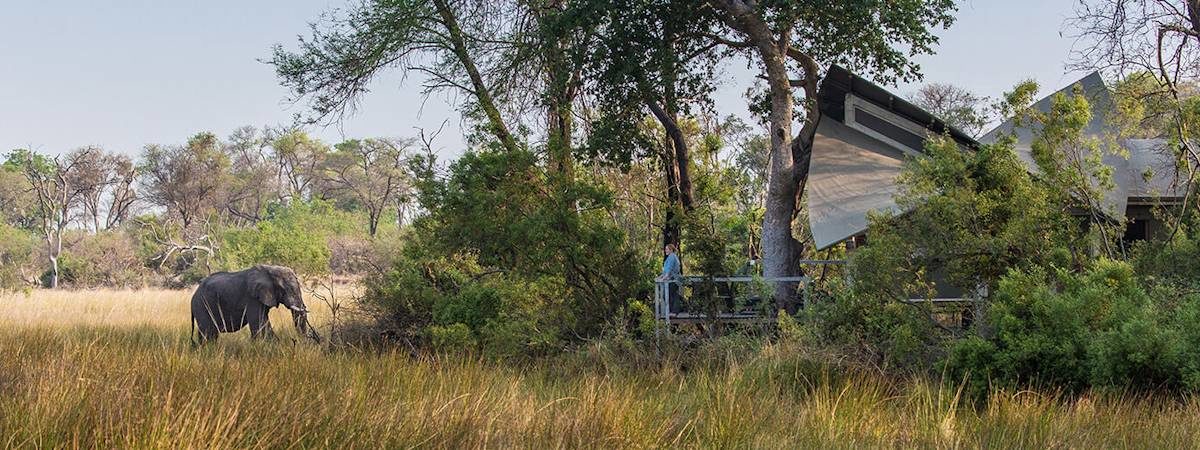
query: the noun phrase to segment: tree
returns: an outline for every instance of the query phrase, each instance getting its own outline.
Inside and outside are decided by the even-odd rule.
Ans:
[[[709,8],[696,8],[694,2],[671,0],[598,0],[578,2],[571,14],[579,17],[578,21],[596,29],[597,39],[587,54],[587,73],[599,113],[593,124],[591,152],[602,161],[626,165],[630,159],[648,154],[657,156],[663,164],[667,205],[663,229],[663,243],[679,244],[680,223],[675,210],[689,211],[694,207],[693,190],[689,166],[691,162],[690,150],[680,122],[696,106],[706,107],[712,90],[716,57],[713,44],[702,35],[715,25],[715,17]],[[650,114],[662,129],[661,136],[648,136],[642,118]]]
[[[988,98],[978,96],[963,88],[954,85],[941,83],[931,83],[922,86],[915,92],[911,99],[914,104],[934,114],[950,125],[977,139],[991,119],[986,103]]]
[[[22,167],[18,166],[15,159],[9,158],[0,168],[0,219],[19,228],[26,229],[32,229],[36,227],[35,201],[32,189],[24,175]]]
[[[49,266],[49,275],[48,286],[53,289],[58,287],[59,277],[59,260],[63,246],[63,234],[71,220],[72,209],[76,207],[84,191],[81,187],[72,185],[71,180],[77,178],[75,162],[69,158],[51,158],[26,150],[16,150],[9,155],[6,165],[19,167],[31,187],[36,199],[35,208],[38,228],[44,243]]]
[[[419,72],[429,76],[424,85],[425,93],[450,89],[470,95],[488,130],[506,150],[515,151],[518,147],[516,139],[503,117],[492,88],[485,79],[477,58],[500,53],[497,49],[507,43],[496,39],[500,25],[494,20],[505,16],[506,2],[435,0],[405,1],[369,0],[347,10],[339,17],[332,17],[323,24],[313,24],[311,38],[300,38],[300,50],[294,53],[277,44],[268,63],[274,66],[284,86],[291,90],[296,101],[307,100],[315,115],[310,122],[343,116],[367,90],[368,83],[383,70],[394,67]]]
[[[194,136],[183,146],[148,145],[142,153],[142,181],[146,189],[146,200],[166,210],[167,215],[179,221],[184,231],[189,232],[199,221],[207,219],[215,213],[223,198],[222,191],[228,180],[229,160],[216,136],[211,133],[201,133]]]
[[[113,228],[128,218],[137,199],[134,183],[138,174],[132,161],[128,156],[106,152],[98,147],[83,147],[72,152],[66,157],[74,169],[70,174],[69,184],[77,187],[80,191],[79,205],[81,206],[85,226],[89,226],[94,233]]]
[[[1111,211],[1104,203],[1104,193],[1112,191],[1115,187],[1113,167],[1103,163],[1104,149],[1100,138],[1086,136],[1083,132],[1092,119],[1092,109],[1086,97],[1080,92],[1070,95],[1056,94],[1052,99],[1050,111],[1044,114],[1026,107],[1020,120],[1035,123],[1038,130],[1031,144],[1031,154],[1044,181],[1056,187],[1060,198],[1057,203],[1089,215],[1090,225],[1099,235],[1100,246],[1106,256],[1112,258],[1117,256],[1114,247],[1114,238],[1119,237],[1110,218],[1123,216],[1124,211]]]
[[[336,150],[327,157],[324,167],[324,180],[334,190],[349,194],[359,207],[365,209],[368,215],[368,229],[370,236],[375,237],[380,219],[387,208],[393,205],[397,197],[406,193],[410,182],[406,171],[408,152],[413,143],[413,140],[385,139],[372,139],[347,141],[335,146]]]
[[[320,169],[325,157],[329,152],[328,146],[319,140],[312,138],[300,130],[289,130],[279,134],[272,143],[273,157],[276,167],[277,176],[281,181],[281,188],[280,199],[285,202],[310,200],[312,197],[313,184],[321,179]]]
[[[246,125],[235,130],[223,146],[223,150],[230,163],[230,181],[225,188],[225,209],[234,221],[248,223],[256,223],[260,221],[268,203],[279,198],[280,192],[280,179],[270,146],[274,140],[270,134]]]
[[[762,241],[764,276],[770,278],[798,275],[802,244],[793,237],[792,223],[798,212],[806,181],[811,145],[819,113],[816,97],[822,64],[838,63],[883,82],[919,79],[918,66],[910,57],[930,53],[938,38],[931,33],[931,28],[948,25],[954,20],[950,14],[955,8],[952,0],[931,0],[896,3],[884,1],[843,2],[766,0],[708,0],[732,35],[712,35],[713,39],[729,47],[750,53],[763,69],[768,88],[770,136],[771,142]],[[775,292],[777,306],[790,306],[795,286],[779,282]],[[804,127],[794,135],[791,128],[796,119],[795,86],[800,88],[805,99],[801,119]],[[799,65],[799,78],[793,78],[792,68]]]

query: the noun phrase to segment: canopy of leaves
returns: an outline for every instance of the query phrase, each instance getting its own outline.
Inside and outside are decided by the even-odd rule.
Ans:
[[[697,7],[696,2],[673,0],[593,0],[574,2],[562,17],[575,26],[594,30],[596,40],[586,48],[584,73],[597,108],[585,153],[587,158],[626,167],[632,158],[641,158],[653,154],[652,139],[641,124],[648,114],[647,105],[652,103],[661,106],[670,98],[679,114],[686,115],[696,106],[705,107],[713,90],[718,61],[714,42],[705,36],[716,23],[717,18],[709,7]]]

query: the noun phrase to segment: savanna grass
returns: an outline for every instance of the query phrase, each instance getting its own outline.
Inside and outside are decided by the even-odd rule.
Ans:
[[[180,323],[161,314],[137,324],[101,325],[64,319],[0,325],[0,444],[6,447],[205,448],[280,447],[536,447],[664,447],[783,448],[935,447],[1192,448],[1200,440],[1200,406],[1194,398],[1166,398],[1098,393],[1072,397],[1042,392],[996,392],[981,404],[961,400],[957,385],[895,379],[851,370],[837,370],[800,358],[798,349],[777,345],[740,355],[722,355],[715,364],[682,364],[675,357],[633,367],[603,356],[606,343],[546,362],[506,363],[463,357],[412,358],[407,352],[365,352],[327,349],[292,341],[288,331],[276,342],[253,342],[240,335],[201,349],[192,349],[187,338],[186,313]],[[56,305],[61,315],[77,314],[82,306],[65,301]],[[156,293],[161,301],[174,302],[187,296]],[[0,315],[15,303],[0,297]]]

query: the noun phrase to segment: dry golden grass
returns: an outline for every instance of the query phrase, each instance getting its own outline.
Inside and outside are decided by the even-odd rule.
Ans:
[[[0,342],[0,447],[182,448],[309,447],[365,448],[430,447],[438,448],[511,447],[755,448],[968,447],[1037,448],[1194,448],[1200,440],[1200,404],[1195,400],[1098,394],[1075,398],[1035,392],[998,392],[980,406],[961,401],[955,388],[918,381],[898,382],[867,374],[830,371],[797,357],[795,349],[777,346],[715,366],[684,371],[668,360],[658,369],[633,369],[620,363],[628,351],[598,343],[584,352],[544,362],[517,365],[483,362],[473,358],[412,359],[405,353],[368,353],[334,350],[282,340],[270,343],[231,338],[201,349],[191,349],[185,336],[187,292],[152,291],[144,292],[48,293],[0,298]]]
[[[0,327],[62,327],[95,326],[114,327],[149,326],[167,329],[187,329],[190,324],[190,301],[193,290],[148,289],[144,290],[82,290],[76,291],[38,289],[27,293],[19,292],[12,293],[0,292]],[[329,316],[329,306],[307,293],[304,300],[312,313],[313,323],[323,324]],[[291,323],[290,314],[283,308],[276,308],[271,311],[271,320],[277,329],[289,327]],[[335,293],[348,299],[356,289],[351,286],[336,286]]]

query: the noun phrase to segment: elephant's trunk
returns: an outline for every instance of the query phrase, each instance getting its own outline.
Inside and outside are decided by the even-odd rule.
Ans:
[[[307,318],[308,311],[300,307],[294,307],[289,309],[291,309],[295,326],[300,334],[313,340],[318,343],[320,343],[321,339],[319,335],[309,322]]]

